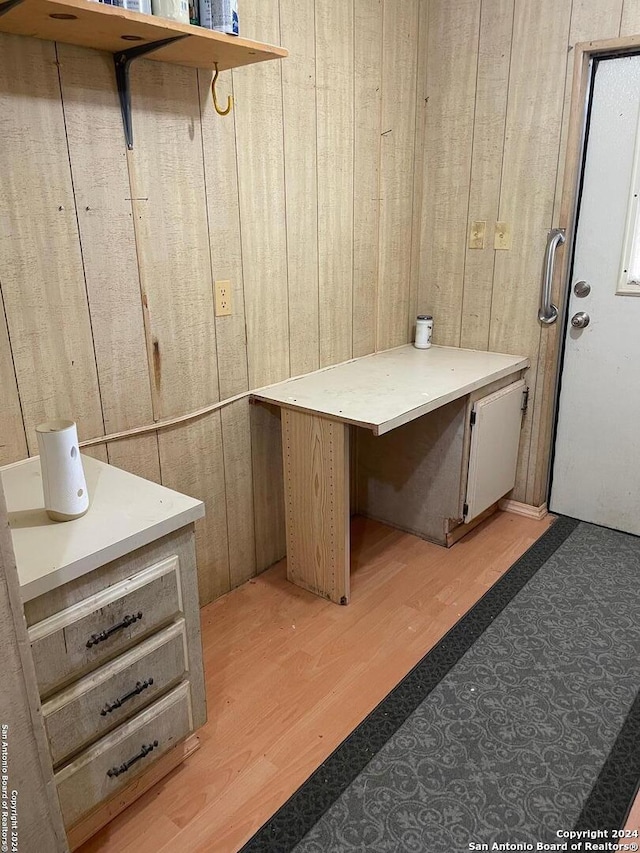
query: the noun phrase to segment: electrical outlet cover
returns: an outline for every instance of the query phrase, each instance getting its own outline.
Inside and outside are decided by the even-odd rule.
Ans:
[[[215,281],[215,313],[216,317],[230,316],[233,313],[232,308],[232,293],[230,281]]]
[[[496,222],[495,231],[494,248],[497,250],[509,250],[511,247],[511,230],[510,223],[502,221]]]
[[[473,221],[471,224],[469,236],[469,249],[483,249],[485,245],[486,221]]]

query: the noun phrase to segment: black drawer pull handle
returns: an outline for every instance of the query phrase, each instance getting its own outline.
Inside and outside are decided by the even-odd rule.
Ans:
[[[122,621],[108,629],[104,630],[98,634],[93,634],[87,642],[85,646],[89,649],[110,637],[115,632],[126,628],[133,624],[141,619],[143,615],[141,611],[136,614],[126,615]]]
[[[107,771],[107,775],[111,778],[117,777],[123,773],[128,771],[133,764],[144,758],[154,750],[159,744],[158,740],[154,740],[149,746],[143,744],[141,751],[132,758],[118,766],[114,767]]]
[[[103,717],[121,707],[126,702],[143,692],[144,690],[153,685],[154,681],[153,677],[143,682],[138,681],[133,689],[120,698],[115,700],[113,703],[107,703],[100,712]]]

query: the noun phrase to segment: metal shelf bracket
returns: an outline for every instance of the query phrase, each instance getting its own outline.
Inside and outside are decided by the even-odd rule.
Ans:
[[[126,143],[129,150],[133,150],[133,134],[131,114],[131,102],[129,72],[130,63],[134,60],[171,43],[187,37],[187,33],[151,43],[134,47],[114,54],[114,60],[116,79],[121,110]],[[22,0],[7,0],[7,4],[13,4]],[[2,12],[2,6],[0,6],[0,15]]]
[[[0,16],[1,16],[8,12],[13,8],[23,2],[23,0],[4,0],[4,2],[0,2]]]

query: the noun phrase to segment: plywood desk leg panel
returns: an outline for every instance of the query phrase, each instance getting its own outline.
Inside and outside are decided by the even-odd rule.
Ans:
[[[282,431],[287,537],[287,576],[290,581],[333,602],[347,604],[350,596],[349,489],[349,426],[343,423],[287,409],[282,409]]]

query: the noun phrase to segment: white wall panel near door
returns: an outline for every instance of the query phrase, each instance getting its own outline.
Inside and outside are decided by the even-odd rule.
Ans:
[[[470,521],[507,494],[515,485],[519,443],[521,430],[523,396],[526,385],[523,379],[477,401],[473,408],[475,419],[472,430],[468,477],[465,522]]]

